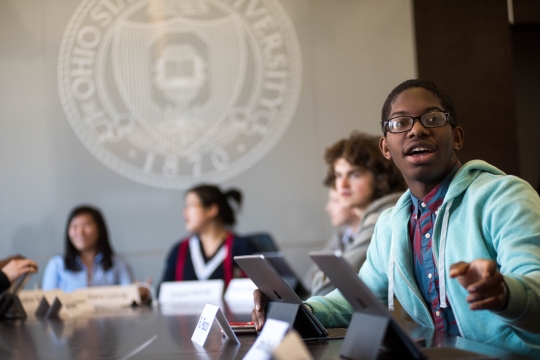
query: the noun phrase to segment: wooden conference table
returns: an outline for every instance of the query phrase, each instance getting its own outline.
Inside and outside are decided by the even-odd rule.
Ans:
[[[215,323],[203,349],[190,340],[200,315],[165,315],[157,308],[141,307],[139,308],[104,311],[84,318],[47,320],[32,319],[0,322],[0,359],[189,359],[242,359],[256,339],[256,335],[239,335],[240,345],[225,340],[221,336],[219,328]],[[444,337],[440,339],[428,338],[428,346],[449,346],[482,353],[501,359],[528,359],[493,347],[476,343],[462,338],[452,337]],[[338,359],[342,340],[305,342],[314,359]],[[250,319],[248,314],[234,316],[226,313],[229,320],[241,321]]]

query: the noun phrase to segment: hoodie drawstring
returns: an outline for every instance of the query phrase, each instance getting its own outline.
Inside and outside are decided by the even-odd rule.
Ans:
[[[453,202],[453,200],[450,200],[445,209],[444,214],[441,232],[439,255],[438,267],[440,300],[440,308],[447,308],[446,294],[445,277],[445,248],[449,218],[449,212]]]
[[[389,311],[394,311],[394,271],[395,263],[393,247],[394,245],[394,235],[392,234],[391,244],[390,249],[390,253],[388,273],[388,307]]]

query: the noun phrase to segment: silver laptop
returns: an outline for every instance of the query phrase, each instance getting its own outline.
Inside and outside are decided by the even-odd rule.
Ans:
[[[356,312],[383,317],[389,319],[389,327],[393,334],[393,339],[385,339],[386,343],[383,342],[383,347],[387,350],[391,352],[393,347],[398,346],[410,353],[413,359],[450,359],[495,359],[491,357],[467,351],[453,348],[427,348],[420,350],[415,343],[392,317],[388,310],[370,290],[346,261],[342,256],[342,251],[329,251],[311,252],[309,255],[317,265],[329,278],[342,294]],[[350,327],[348,332],[354,335],[355,331]]]
[[[343,338],[345,334],[344,330],[337,331],[329,337],[329,333],[308,309],[304,305],[302,301],[266,258],[262,253],[258,255],[236,256],[233,259],[257,286],[262,293],[268,297],[270,301],[267,310],[267,318],[272,318],[288,322],[298,331],[304,340],[327,339],[332,339]]]

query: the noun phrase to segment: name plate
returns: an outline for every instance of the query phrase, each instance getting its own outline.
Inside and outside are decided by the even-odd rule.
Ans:
[[[232,279],[229,284],[224,297],[227,303],[238,302],[248,302],[253,304],[253,292],[258,288],[249,277],[248,279]]]
[[[198,345],[203,346],[209,334],[212,325],[214,321],[217,321],[224,335],[230,340],[236,343],[240,343],[229,324],[220,308],[217,306],[209,304],[206,304],[200,317],[195,330],[192,336],[191,340],[198,344]]]
[[[27,314],[33,314],[37,310],[44,295],[44,291],[40,290],[23,290],[19,292],[18,296],[24,309]]]
[[[87,300],[89,304],[96,308],[119,307],[127,307],[133,304],[133,302],[137,303],[141,302],[137,285],[125,285],[123,286],[111,286],[89,287],[84,289],[80,289],[74,292],[74,294],[82,294]]]
[[[224,280],[208,280],[204,281],[189,281],[167,282],[162,283],[160,288],[159,301],[161,304],[168,303],[181,303],[185,302],[192,303],[210,303],[220,301],[223,295],[224,284]]]
[[[66,312],[71,317],[75,317],[85,313],[94,311],[94,307],[88,302],[87,298],[84,294],[76,292],[71,293],[63,293],[57,296]]]
[[[276,360],[286,360],[290,359],[301,360],[313,360],[313,358],[309,352],[304,342],[298,333],[293,329],[291,329],[284,338],[282,342],[274,351],[273,355]]]
[[[290,326],[289,323],[283,321],[272,319],[266,319],[263,329],[257,339],[243,359],[244,360],[270,360],[276,348],[279,346]]]
[[[232,279],[227,288],[224,298],[228,306],[228,310],[235,314],[250,314],[253,309],[253,291],[258,288],[251,279]]]
[[[45,299],[47,304],[50,306],[59,306],[56,310],[60,311],[56,314],[62,318],[68,317],[73,318],[87,312],[91,312],[93,308],[87,301],[85,297],[74,293],[65,293],[60,290],[42,291],[42,299]],[[33,301],[38,297],[34,296]],[[36,308],[33,312],[37,311],[37,306]],[[41,299],[40,301],[39,306],[41,303]]]
[[[24,309],[27,314],[35,314],[41,304],[42,300],[45,299],[47,303],[47,308],[57,299],[62,302],[66,302],[70,307],[69,311],[66,307],[61,307],[59,315],[63,317],[70,317],[76,315],[77,311],[76,307],[71,306],[72,300],[64,297],[69,295],[60,290],[52,290],[48,291],[36,290],[22,290],[18,295]],[[62,298],[62,301],[59,299]]]

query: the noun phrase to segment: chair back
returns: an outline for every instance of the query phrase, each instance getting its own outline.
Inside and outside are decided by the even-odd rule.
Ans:
[[[270,234],[266,233],[256,233],[252,234],[242,236],[247,239],[252,245],[255,250],[255,253],[276,252],[280,251],[276,245]]]

